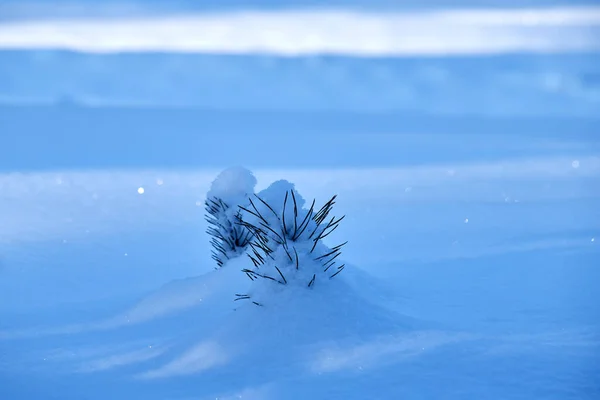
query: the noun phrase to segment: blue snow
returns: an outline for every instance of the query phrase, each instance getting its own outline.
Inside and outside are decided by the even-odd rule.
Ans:
[[[600,399],[600,169],[600,67],[598,51],[380,57],[317,54],[300,56],[203,54],[166,52],[90,53],[61,50],[0,48],[0,399],[427,399]],[[334,214],[347,216],[324,244],[331,246],[348,241],[340,257],[347,267],[335,278],[307,288],[292,287],[265,293],[270,303],[262,307],[232,300],[252,283],[240,270],[253,265],[245,255],[214,269],[203,203],[215,177],[232,165],[248,168],[255,175],[257,194],[279,179],[292,182],[309,207],[313,197],[320,205],[337,193]],[[287,8],[320,5],[312,0],[126,3],[116,0],[99,5],[98,14],[184,12]],[[330,1],[331,8],[415,10],[420,9],[575,6],[569,1],[386,1]],[[76,18],[89,12],[92,1],[67,2],[54,0],[37,2],[6,1],[0,7],[0,27],[45,16]],[[596,6],[596,1],[580,1],[578,5]]]

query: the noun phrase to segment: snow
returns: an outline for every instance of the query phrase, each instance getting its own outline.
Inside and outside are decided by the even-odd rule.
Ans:
[[[366,399],[480,398],[523,399],[594,399],[599,397],[600,309],[597,292],[600,258],[600,141],[598,137],[598,70],[596,46],[590,41],[597,27],[596,5],[583,10],[566,1],[509,2],[514,9],[470,9],[472,1],[405,2],[414,10],[382,1],[336,0],[334,9],[297,10],[313,0],[255,1],[248,10],[236,2],[124,4],[117,0],[98,6],[108,14],[92,15],[88,0],[66,3],[54,0],[43,3],[4,2],[0,6],[0,32],[17,34],[25,27],[56,29],[47,36],[22,36],[7,44],[30,43],[15,50],[0,49],[0,365],[0,399]],[[230,204],[228,222],[235,211],[254,225],[261,219],[237,207],[259,213],[276,232],[285,229],[287,250],[268,232],[274,256],[256,266],[241,247],[216,270],[205,218],[205,201],[215,196]],[[244,22],[224,30],[223,36],[205,36],[194,51],[219,51],[211,54],[180,54],[174,47],[197,40],[193,37],[161,43],[162,52],[140,52],[139,43],[155,45],[160,29],[154,24],[186,20],[220,23]],[[335,231],[313,246],[314,218],[302,234],[294,235],[294,198],[299,221],[336,196],[330,216],[346,216]],[[347,240],[335,265],[346,265],[333,279],[318,258]],[[75,38],[85,47],[81,53],[27,47],[55,43],[60,49]],[[135,53],[90,54],[91,47],[108,44],[107,52],[131,45]],[[346,18],[359,22],[356,33],[326,25]],[[526,52],[497,54],[502,48],[494,39],[511,41],[512,50],[534,43]],[[281,27],[282,36],[266,40],[263,31]],[[211,24],[193,27],[189,32],[216,32]],[[276,278],[251,280],[243,269]],[[314,54],[324,49],[345,52],[339,57]],[[309,47],[299,39],[313,32],[319,33]],[[426,33],[413,42],[397,33]],[[420,57],[404,51],[412,45],[428,55]],[[486,0],[475,5],[503,6],[504,2]],[[381,31],[400,18],[407,24]],[[384,57],[364,54],[377,46]],[[152,26],[141,36],[135,32],[150,22]],[[111,23],[124,30],[106,32]],[[568,52],[579,45],[586,53]],[[80,25],[92,17],[96,24]]]
[[[240,207],[247,206],[254,191],[256,180],[250,171],[241,167],[231,167],[221,172],[213,182],[205,200],[206,219],[209,224],[207,232],[211,237],[211,244],[213,248],[212,255],[213,260],[217,263],[217,267],[221,267],[229,258],[234,258],[244,251],[250,239],[250,233],[238,224],[241,211]]]
[[[499,54],[521,52],[577,52],[598,50],[596,37],[600,23],[600,10],[597,6],[583,7],[559,7],[503,10],[479,9],[409,12],[377,12],[328,9],[228,12],[129,18],[80,18],[21,21],[10,21],[0,28],[0,49],[60,49],[83,52],[101,53],[112,52],[162,52],[242,54],[254,53],[291,56],[314,54],[332,54],[370,57],[432,55]]]
[[[0,364],[3,396],[79,398],[83,396],[166,398],[253,396],[260,399],[322,397],[361,398],[367,393],[377,399],[404,393],[406,397],[482,395],[489,393],[503,397],[541,397],[593,393],[594,357],[598,349],[597,323],[598,303],[594,301],[598,251],[590,240],[598,229],[593,206],[599,173],[594,159],[578,155],[581,165],[574,176],[569,157],[520,163],[451,165],[457,175],[446,175],[449,166],[362,170],[254,170],[258,187],[268,187],[257,194],[281,204],[283,192],[301,187],[303,196],[325,202],[332,192],[339,193],[339,209],[349,216],[339,227],[339,237],[353,244],[341,254],[345,260],[358,260],[333,279],[319,281],[313,286],[288,284],[258,285],[240,271],[252,265],[245,255],[229,261],[225,267],[214,271],[208,258],[203,266],[195,256],[187,268],[184,254],[204,243],[199,255],[208,251],[195,198],[206,193],[219,171],[196,173],[170,171],[150,172],[123,171],[117,180],[103,179],[100,172],[61,172],[61,185],[56,184],[56,174],[3,175],[3,188],[21,199],[20,207],[38,204],[40,195],[49,200],[60,187],[60,201],[80,202],[83,194],[73,189],[88,181],[107,182],[106,187],[93,187],[102,197],[117,196],[114,202],[98,204],[116,213],[111,221],[95,218],[95,213],[73,214],[73,227],[54,232],[48,227],[63,224],[60,214],[40,225],[44,214],[30,215],[30,228],[45,231],[44,241],[21,232],[22,247],[4,245],[3,315],[0,339],[3,357]],[[89,293],[111,293],[106,285],[95,289],[88,277],[100,270],[105,281],[130,292],[138,299],[102,300],[104,309],[93,308],[93,303],[76,304],[85,297],[72,291],[68,305],[53,304],[47,286],[63,289],[68,275]],[[175,280],[158,276],[141,289],[126,283],[163,269],[176,273],[172,268],[186,268],[185,278]],[[153,182],[160,175],[169,191],[148,192],[141,198],[129,195],[139,179]],[[21,248],[45,258],[53,255],[57,262],[49,275],[17,250]],[[107,235],[83,239],[69,230],[84,226],[93,230],[106,223]],[[105,257],[112,251],[123,248],[141,265],[130,271],[134,264]],[[18,288],[29,288],[29,306],[14,314]],[[43,242],[69,232],[68,248],[56,248]],[[235,293],[254,293],[264,306],[235,300]],[[39,270],[39,284],[17,267]],[[87,257],[104,259],[78,273]],[[119,225],[128,213],[133,224],[126,233]],[[45,309],[32,303],[33,296],[52,304]],[[503,193],[523,199],[521,203],[506,203]],[[164,233],[154,239],[146,232],[149,226]],[[415,179],[413,192],[405,193],[406,179]],[[56,207],[57,212],[75,211],[75,207]],[[189,238],[187,225],[200,233]],[[462,229],[465,214],[469,216],[468,230]],[[22,386],[21,379],[32,380],[36,385]],[[61,267],[62,260],[81,260]],[[175,218],[179,223],[175,230],[168,228]],[[314,181],[315,174],[328,182]],[[151,201],[149,208],[138,201]]]
[[[212,183],[210,189],[207,194],[207,198],[217,197],[229,204],[236,205],[242,205],[246,203],[246,198],[253,193],[257,182],[252,172],[242,167],[230,167],[220,173]]]

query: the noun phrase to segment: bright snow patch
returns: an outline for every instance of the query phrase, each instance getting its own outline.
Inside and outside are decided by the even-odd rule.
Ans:
[[[257,182],[252,172],[242,167],[231,167],[221,172],[213,182],[207,195],[208,198],[217,197],[230,204],[244,204],[249,194],[253,194]]]
[[[291,55],[325,53],[370,56],[502,53],[521,51],[554,52],[598,49],[597,29],[600,24],[600,7],[564,7],[563,8],[496,10],[468,10],[402,13],[395,12],[383,13],[361,11],[335,10],[244,12],[151,18],[119,19],[83,19],[13,22],[0,24],[0,48],[53,48],[92,52],[158,51],[243,54],[256,53]]]

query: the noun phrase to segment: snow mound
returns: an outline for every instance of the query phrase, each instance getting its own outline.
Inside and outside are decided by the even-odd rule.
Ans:
[[[237,306],[226,311],[221,307],[218,312],[224,312],[218,320],[207,314],[216,312],[208,303],[202,305],[206,318],[199,319],[195,334],[190,332],[155,361],[141,365],[136,376],[145,379],[160,379],[178,376],[195,375],[200,379],[208,378],[214,373],[230,376],[234,380],[239,379],[260,381],[272,373],[282,377],[314,373],[315,369],[335,369],[325,366],[328,350],[342,346],[354,347],[377,341],[391,332],[401,335],[421,326],[419,322],[390,310],[375,302],[368,301],[369,296],[377,298],[376,293],[370,293],[371,285],[356,287],[341,277],[330,281],[325,285],[313,285],[310,289],[300,285],[258,285],[248,280],[246,286],[260,288],[264,306],[260,307],[250,302],[233,302],[230,296],[228,304]],[[230,287],[227,274],[213,274],[212,284],[221,288]],[[245,267],[249,260],[242,258],[230,261],[227,267],[220,270],[239,270]],[[206,323],[211,324],[207,330]]]

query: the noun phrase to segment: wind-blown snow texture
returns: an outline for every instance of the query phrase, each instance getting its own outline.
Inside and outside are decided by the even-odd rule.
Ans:
[[[600,139],[597,134],[599,109],[598,2],[469,0],[395,1],[333,0],[325,11],[313,0],[103,2],[48,0],[34,2],[9,0],[0,3],[0,333],[0,399],[424,399],[596,399],[600,397],[600,300],[596,291],[600,277]],[[240,270],[254,266],[243,253],[215,271],[204,213],[206,195],[235,187],[232,197],[240,199],[255,193],[281,205],[286,191],[267,189],[276,182],[303,197],[305,211],[315,198],[317,208],[338,194],[332,214],[347,216],[322,245],[330,248],[348,240],[339,259],[346,266],[341,274],[309,287],[253,282]],[[212,29],[193,53],[178,53],[177,44],[196,40],[179,30],[155,52],[119,52],[118,46],[158,42],[163,28],[150,24],[144,38],[134,33],[147,22],[185,16],[195,21],[209,10],[222,23],[237,12],[245,22],[225,31],[240,41],[228,43]],[[306,21],[338,20],[349,12],[360,23],[361,41],[346,28],[332,32]],[[92,44],[75,52],[68,46],[82,34],[98,38],[114,50],[95,54]],[[123,31],[102,31],[112,17],[137,22]],[[100,21],[77,37],[68,30],[90,16]],[[264,32],[279,23],[293,40],[270,39]],[[241,165],[253,172],[236,168],[222,186],[212,184],[225,167]],[[403,18],[402,35],[378,30],[397,17]],[[60,35],[37,36],[40,27],[61,28],[59,18],[68,21]],[[235,300],[235,293],[260,295],[263,306]],[[422,24],[433,17],[445,22],[434,29]],[[254,11],[285,15],[280,21]],[[364,54],[376,45],[379,55]],[[409,47],[427,53],[416,57]],[[58,48],[43,47],[58,39]],[[473,28],[486,35],[472,37]]]

